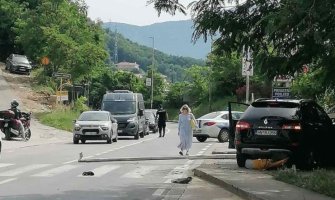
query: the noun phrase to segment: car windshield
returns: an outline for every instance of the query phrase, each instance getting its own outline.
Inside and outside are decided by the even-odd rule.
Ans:
[[[249,118],[247,117],[262,116],[274,116],[283,117],[289,119],[295,119],[299,117],[298,112],[299,104],[290,102],[254,102],[245,112],[245,113],[244,117]]]
[[[79,121],[108,121],[109,117],[108,119],[108,113],[90,112],[86,112],[85,114],[85,112],[81,114],[78,120]]]
[[[211,112],[213,113],[209,113],[199,118],[200,119],[212,119],[217,117],[222,114],[219,112]]]
[[[134,114],[136,111],[136,102],[134,101],[105,101],[107,102],[103,102],[102,109],[103,110],[108,111],[112,114],[114,115],[123,114]]]
[[[26,57],[20,56],[16,57],[13,57],[13,61],[19,63],[24,63],[29,64],[29,62]]]

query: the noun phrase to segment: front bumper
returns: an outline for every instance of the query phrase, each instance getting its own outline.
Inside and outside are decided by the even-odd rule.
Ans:
[[[137,134],[138,130],[138,123],[130,122],[118,122],[118,135],[121,136],[135,136]]]
[[[79,131],[74,130],[73,135],[74,138],[77,139],[94,140],[106,140],[111,138],[110,130],[103,130],[99,127],[82,127]]]

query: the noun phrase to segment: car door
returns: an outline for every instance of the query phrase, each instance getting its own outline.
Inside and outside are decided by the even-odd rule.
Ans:
[[[239,108],[234,110],[239,110],[243,111],[248,108],[249,104],[238,102],[228,102],[228,109],[229,127],[229,141],[228,148],[235,148],[234,139],[235,141],[235,132],[236,122],[237,124],[238,120],[233,119],[232,114],[232,108],[233,106]]]

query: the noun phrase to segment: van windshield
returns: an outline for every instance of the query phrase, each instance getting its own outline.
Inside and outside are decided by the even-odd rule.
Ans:
[[[123,114],[132,114],[136,113],[136,102],[134,101],[105,101],[102,106],[102,110],[108,111],[112,114],[114,115]]]

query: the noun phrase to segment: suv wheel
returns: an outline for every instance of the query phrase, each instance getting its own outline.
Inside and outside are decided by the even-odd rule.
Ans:
[[[79,140],[78,139],[74,139],[73,137],[73,144],[79,144]]]
[[[228,142],[229,133],[228,129],[221,129],[218,136],[218,139],[220,143],[227,142]]]
[[[245,163],[247,158],[246,155],[238,152],[236,152],[236,156],[237,164],[239,167],[245,167]]]
[[[199,142],[205,142],[207,139],[207,137],[205,136],[198,136],[196,137]]]
[[[139,133],[138,131],[134,137],[135,140],[138,140],[139,138]]]
[[[140,137],[143,138],[144,138],[145,132],[145,130],[144,130],[140,133]]]

